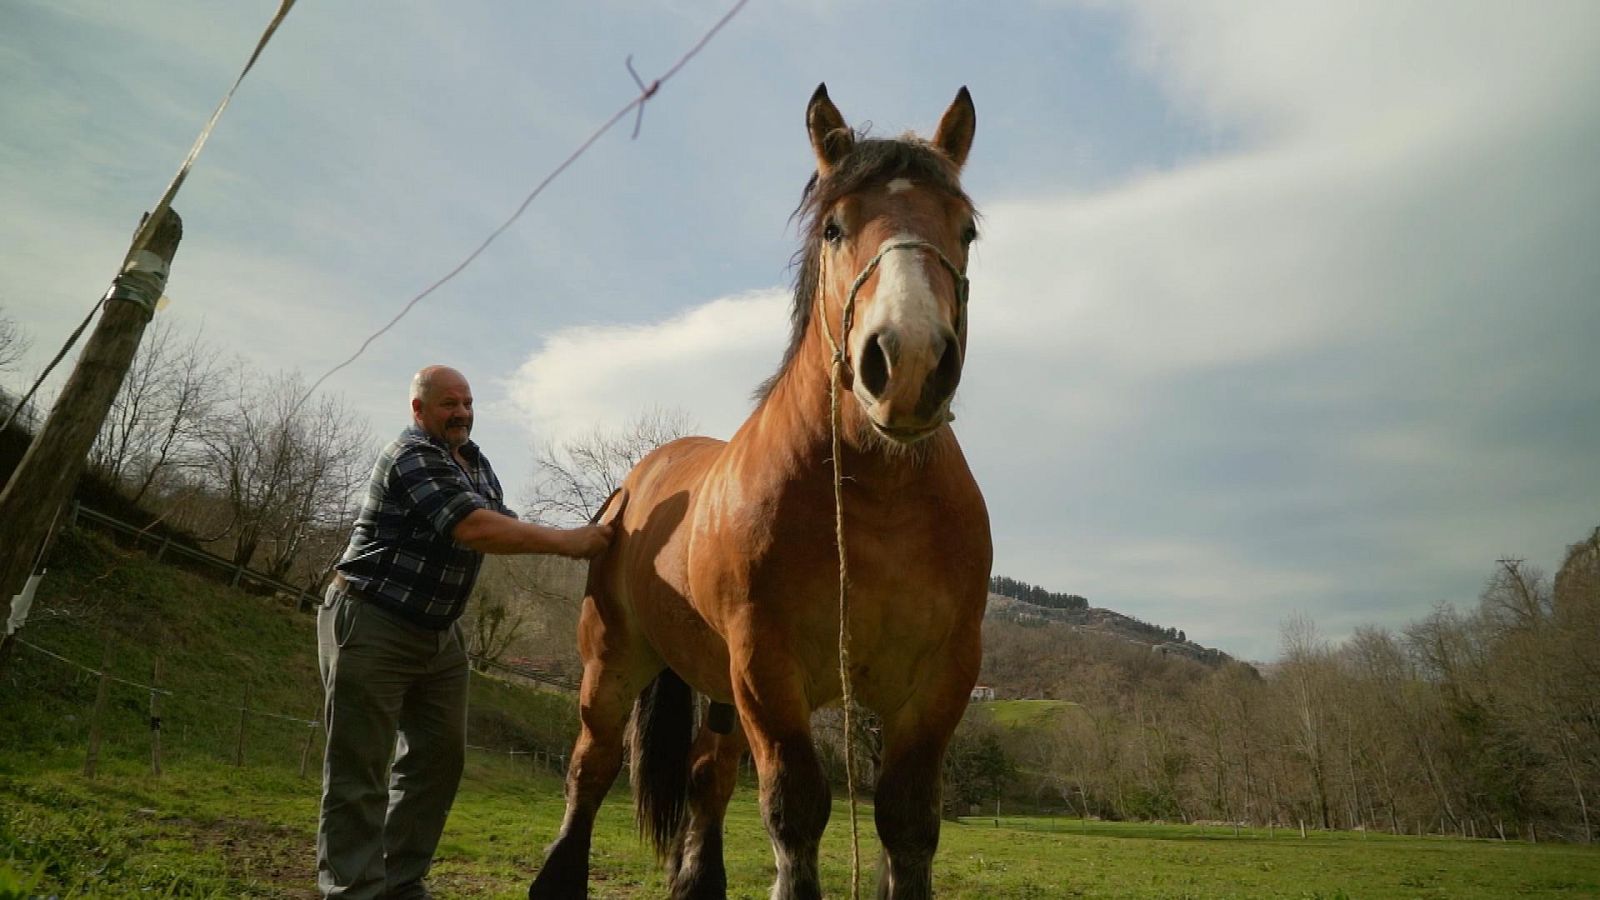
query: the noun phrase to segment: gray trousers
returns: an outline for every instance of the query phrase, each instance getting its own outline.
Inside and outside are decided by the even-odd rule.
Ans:
[[[325,692],[326,749],[317,843],[317,880],[324,897],[355,899],[426,897],[422,886],[460,781],[464,763],[469,667],[459,623],[441,632],[417,626],[335,587],[330,587],[318,616],[319,661]]]

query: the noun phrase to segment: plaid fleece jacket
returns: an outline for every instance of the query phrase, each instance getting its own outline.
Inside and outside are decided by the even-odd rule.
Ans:
[[[368,491],[347,548],[336,568],[363,598],[380,605],[421,626],[443,631],[461,615],[481,565],[482,554],[454,542],[450,536],[455,526],[476,509],[490,509],[512,517],[514,513],[503,504],[501,486],[488,461],[473,441],[460,448],[470,467],[460,467],[443,443],[414,425],[404,430],[380,455],[373,470]]]

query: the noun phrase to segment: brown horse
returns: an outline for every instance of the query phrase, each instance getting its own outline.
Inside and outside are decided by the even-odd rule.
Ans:
[[[830,424],[830,401],[840,403],[843,530],[850,576],[847,650],[855,698],[881,718],[882,746],[875,800],[881,898],[927,897],[939,833],[942,761],[980,668],[980,631],[993,549],[985,504],[948,422],[966,351],[966,252],[975,235],[974,210],[958,181],[974,133],[975,111],[965,87],[942,117],[933,141],[864,139],[852,132],[820,85],[806,110],[817,169],[798,210],[805,236],[789,349],[751,416],[729,442],[693,437],[666,444],[639,462],[602,516],[617,527],[612,549],[592,565],[578,633],[582,657],[581,730],[568,772],[565,819],[529,897],[585,897],[595,811],[620,770],[630,711],[635,799],[641,826],[666,860],[673,898],[725,896],[721,825],[743,751],[752,750],[760,782],[761,807],[778,863],[773,898],[819,898],[818,846],[830,813],[830,789],[812,742],[812,711],[841,698],[839,569]],[[835,341],[842,345],[844,367],[836,398],[829,379]],[[713,701],[696,734],[697,705],[691,687]]]

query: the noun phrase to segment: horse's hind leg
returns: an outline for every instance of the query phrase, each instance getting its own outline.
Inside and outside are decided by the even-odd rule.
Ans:
[[[673,900],[721,900],[727,891],[723,851],[723,822],[727,806],[736,784],[739,761],[748,745],[736,724],[730,734],[719,734],[703,724],[691,752],[689,782],[689,818],[668,863],[667,874]]]
[[[800,683],[799,667],[773,647],[763,647],[759,656],[747,653],[733,660],[733,681],[736,704],[756,763],[761,787],[761,808],[772,842],[777,864],[777,876],[771,896],[773,900],[815,900],[821,896],[818,868],[819,843],[831,811],[830,788],[814,749],[809,723],[811,708]]]
[[[566,776],[566,813],[557,839],[550,847],[544,864],[528,891],[529,900],[563,900],[586,897],[591,836],[597,810],[621,768],[625,724],[640,685],[621,668],[590,659],[585,666],[579,701],[581,729]]]
[[[942,772],[945,750],[966,706],[972,680],[951,670],[941,679],[942,685],[918,696],[884,720],[882,761],[875,796],[875,823],[883,848],[879,866],[878,897],[882,900],[921,900],[932,896],[931,865],[939,841]]]

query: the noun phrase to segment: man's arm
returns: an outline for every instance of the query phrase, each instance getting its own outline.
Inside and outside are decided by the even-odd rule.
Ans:
[[[587,526],[570,529],[560,529],[524,522],[481,507],[469,513],[452,529],[451,536],[454,541],[478,552],[500,554],[544,553],[582,559],[597,556],[607,548],[612,536],[612,529],[610,525]]]

